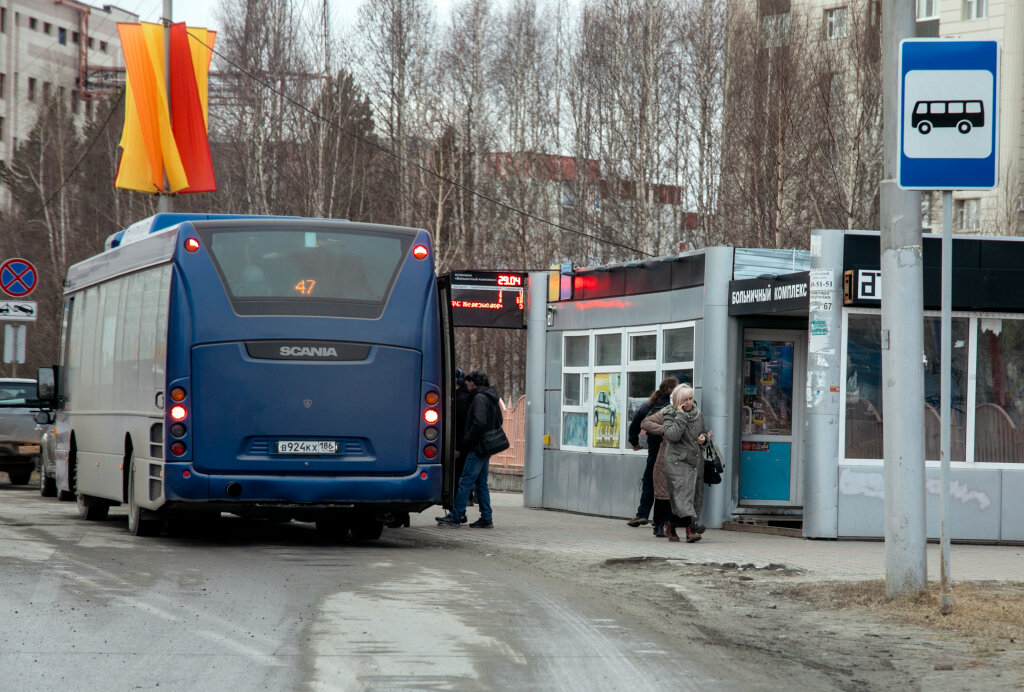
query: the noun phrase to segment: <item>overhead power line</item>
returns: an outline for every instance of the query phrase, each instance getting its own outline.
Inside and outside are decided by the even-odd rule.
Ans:
[[[112,103],[103,124],[98,128],[95,135],[79,159],[61,182],[53,192],[40,206],[27,216],[28,219],[32,219],[43,212],[56,198],[77,171],[87,156],[89,155],[99,139],[104,133],[113,115],[124,96],[125,92],[122,88],[119,92],[117,100]]]
[[[507,210],[564,232],[570,233],[648,257],[654,256],[637,248],[612,240],[600,237],[575,228],[556,223],[492,197],[466,185],[457,182],[399,154],[378,143],[346,129],[339,124],[325,118],[318,112],[295,100],[241,65],[237,63],[207,44],[198,36],[189,31],[189,36],[247,77],[302,111],[331,127],[360,142],[376,149],[402,163],[413,167],[422,172],[488,202]]]

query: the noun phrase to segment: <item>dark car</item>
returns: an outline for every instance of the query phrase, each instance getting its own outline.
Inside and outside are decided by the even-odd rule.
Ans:
[[[6,472],[14,485],[23,485],[29,483],[32,473],[37,466],[41,450],[41,437],[46,426],[37,422],[34,417],[40,412],[42,403],[37,398],[35,379],[7,378],[0,378],[0,472]]]

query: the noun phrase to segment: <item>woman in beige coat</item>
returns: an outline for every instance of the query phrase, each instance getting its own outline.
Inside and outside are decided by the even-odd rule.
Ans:
[[[707,429],[702,415],[695,403],[693,389],[689,384],[680,384],[672,393],[670,405],[662,409],[665,452],[665,471],[673,517],[665,526],[665,532],[670,540],[680,540],[675,531],[676,526],[685,526],[687,543],[701,540],[701,534],[698,530],[703,497],[702,458],[701,447],[711,442],[712,432]]]

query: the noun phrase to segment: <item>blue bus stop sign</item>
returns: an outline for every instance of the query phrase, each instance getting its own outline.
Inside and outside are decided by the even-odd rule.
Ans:
[[[898,101],[900,118],[897,182],[900,188],[922,190],[991,190],[997,185],[998,171],[997,141],[998,137],[999,43],[993,40],[977,41],[949,39],[907,39],[900,43],[900,73]]]

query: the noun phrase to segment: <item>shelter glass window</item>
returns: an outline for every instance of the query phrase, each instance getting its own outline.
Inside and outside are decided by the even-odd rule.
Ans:
[[[924,342],[925,436],[926,460],[939,461],[941,457],[941,348],[942,342],[941,317],[926,315],[924,319]],[[950,457],[951,461],[965,461],[966,457],[968,345],[969,319],[960,317],[952,318],[951,367],[951,410]]]
[[[636,414],[649,398],[653,390],[657,388],[658,378],[658,335],[656,330],[645,333],[631,333],[627,334],[628,344],[628,357],[626,381],[626,418],[624,422],[628,427]]]
[[[1024,437],[1021,430],[1024,425],[1024,354],[1024,321],[1018,319],[998,318],[979,318],[977,328],[976,403],[974,415],[974,460],[983,462],[1024,463]]]
[[[585,367],[589,365],[589,335],[584,335],[580,336],[565,336],[565,349],[564,366],[569,367]]]
[[[657,348],[657,336],[654,332],[653,334],[631,335],[629,339],[630,346],[629,357],[631,362],[636,361],[655,361]]]
[[[599,334],[595,336],[595,365],[600,366],[611,366],[620,365],[622,361],[622,337],[620,332],[609,334]]]
[[[654,325],[616,330],[593,330],[564,334],[562,343],[561,444],[563,448],[633,454],[626,432],[633,417],[664,377],[674,375],[684,382],[693,383],[694,361],[694,322]]]
[[[582,333],[564,335],[563,342],[562,409],[561,443],[562,447],[577,448],[586,448],[589,425],[590,359],[590,333]]]
[[[848,322],[845,332],[847,336],[846,364],[845,458],[881,459],[883,448],[882,426],[883,418],[881,375],[880,315],[876,313],[866,314],[848,314]]]
[[[563,377],[564,381],[563,386],[563,404],[569,406],[577,406],[582,405],[583,401],[582,396],[582,376],[577,373],[566,373]]]
[[[685,362],[694,360],[694,326],[675,329],[667,329],[664,333],[663,363]]]

